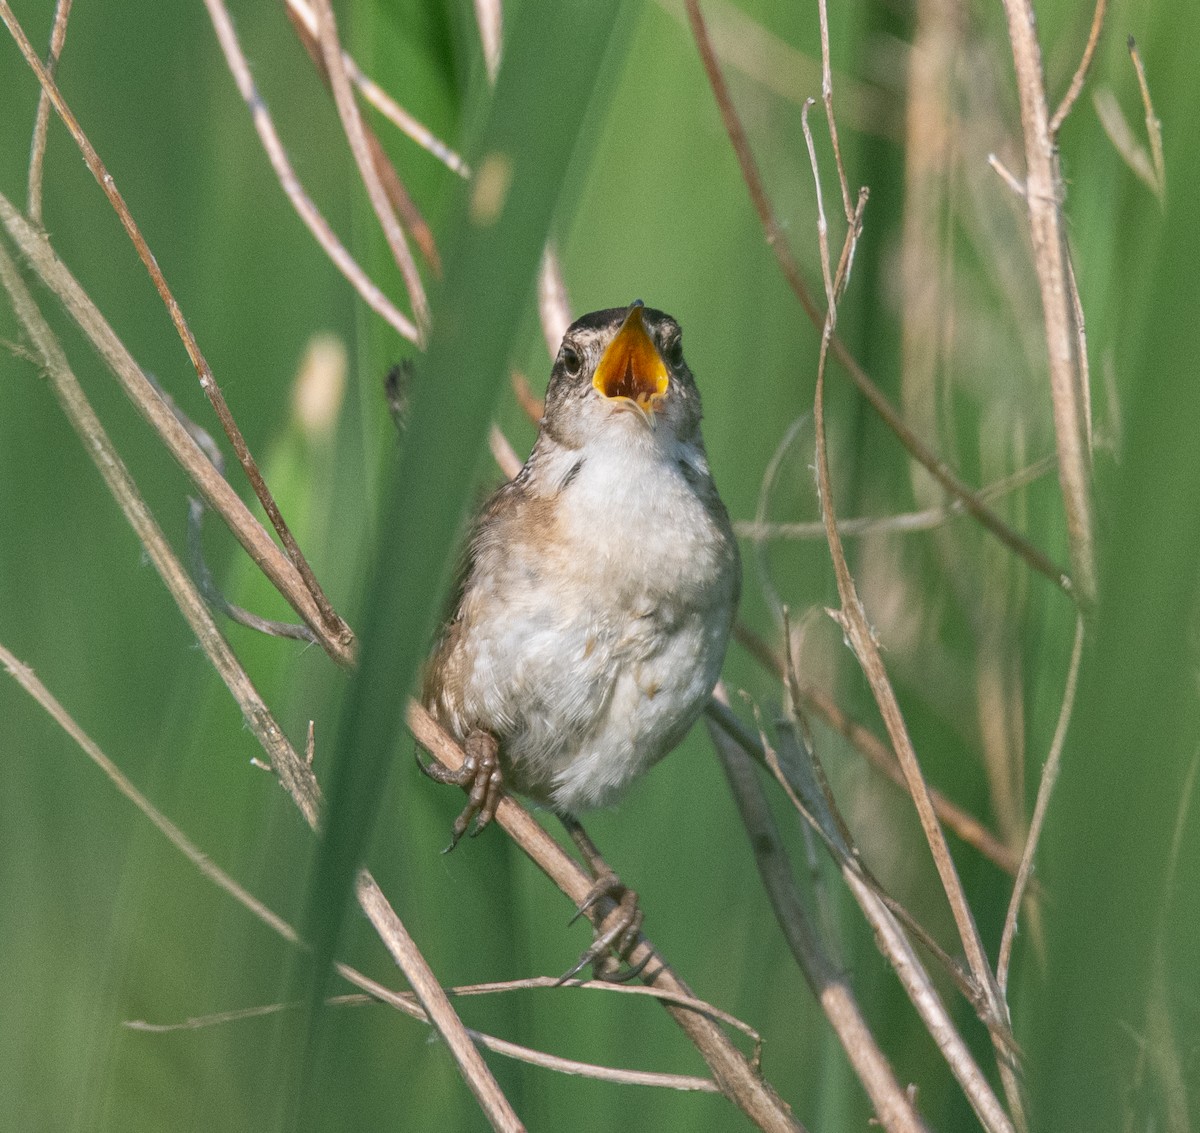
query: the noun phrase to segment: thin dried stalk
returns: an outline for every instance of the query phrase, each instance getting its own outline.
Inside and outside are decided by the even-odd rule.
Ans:
[[[49,99],[78,146],[90,171],[107,197],[165,305],[197,373],[201,386],[214,410],[255,493],[316,604],[326,629],[335,635],[349,635],[349,631],[328,600],[290,531],[250,452],[245,440],[160,268],[144,239],[113,179],[37,55],[6,0],[0,0],[0,15]]]
[[[1052,137],[1057,137],[1062,125],[1078,98],[1090,69],[1103,27],[1106,14],[1108,0],[1097,0],[1089,33],[1081,59],[1064,96],[1049,122],[1049,131]]]
[[[320,789],[309,765],[296,754],[218,628],[204,600],[171,549],[69,367],[62,349],[38,310],[8,253],[0,246],[0,280],[8,291],[18,318],[31,339],[59,403],[212,664],[238,704],[246,722],[267,755],[272,768],[312,828],[319,827]],[[445,1039],[463,1075],[495,1129],[514,1131],[524,1129],[400,920],[364,870],[357,885],[360,904]]]
[[[1080,615],[1077,620],[1075,636],[1058,721],[1042,774],[1034,810],[1004,923],[997,963],[997,982],[1002,994],[1006,994],[1012,948],[1015,937],[1019,912],[1032,874],[1033,861],[1040,839],[1049,802],[1058,778],[1066,736],[1073,710],[1084,641],[1084,620]]]
[[[232,22],[222,0],[205,0],[205,4],[227,64],[240,94],[250,111],[253,124],[282,188],[295,210],[326,254],[364,301],[405,339],[415,343],[419,338],[418,328],[408,317],[399,311],[359,265],[340,241],[303,188],[293,169],[275,129],[265,101],[255,86],[248,63],[242,51]]]
[[[383,231],[394,260],[405,282],[418,332],[417,345],[424,346],[431,316],[423,283],[396,214],[380,179],[344,63],[335,19],[330,0],[314,0],[318,19],[318,37],[324,63],[340,118],[373,209]]]
[[[960,500],[954,499],[942,506],[929,508],[920,511],[873,517],[839,518],[838,528],[843,537],[856,537],[877,534],[903,534],[933,530],[966,513]],[[796,540],[824,539],[824,525],[822,521],[772,522],[756,520],[750,521],[734,521],[736,535],[758,541],[781,539]],[[979,490],[980,499],[990,500],[1000,498],[1034,482],[1053,468],[1055,463],[1053,457],[1043,457],[1024,468],[989,484]]]
[[[833,828],[822,824],[797,795],[777,759],[757,749],[742,735],[740,722],[715,699],[707,715],[752,758],[762,763],[777,781],[792,804],[819,835],[837,864],[849,890],[871,928],[880,952],[887,959],[923,1023],[988,1133],[1012,1133],[1012,1128],[987,1081],[962,1038],[899,921],[899,910],[866,874],[852,848]]]
[[[42,183],[45,153],[51,107],[46,92],[42,91],[39,96],[32,139],[27,192],[27,214],[36,225],[42,225]],[[46,70],[52,76],[56,74],[58,62],[64,47],[68,21],[73,0],[57,0],[55,10],[49,51],[46,61]]]
[[[364,74],[350,54],[344,50],[342,56],[346,72],[367,102],[403,133],[461,177],[469,178],[471,171],[461,157],[423,124],[392,99],[390,95]],[[314,44],[317,40],[317,16],[307,0],[285,0],[289,16],[301,26]]]
[[[1128,48],[1135,70],[1144,107],[1146,127],[1158,196],[1161,204],[1165,196],[1165,162],[1163,150],[1161,121],[1155,113],[1142,59],[1135,40],[1130,36],[1128,43]]]
[[[340,664],[349,664],[353,656],[353,638],[329,634],[307,586],[292,561],[284,555],[195,441],[159,396],[145,374],[69,270],[56,255],[46,236],[33,228],[0,193],[0,221],[42,283],[55,294],[117,378],[127,396],[156,433],[214,511],[220,515],[251,558],[316,635],[323,648]]]
[[[1070,291],[1066,235],[1061,210],[1063,189],[1054,137],[1050,127],[1041,57],[1033,11],[1029,0],[1003,0],[1016,75],[1026,164],[1025,195],[1036,270],[1042,302],[1049,363],[1050,389],[1073,579],[1085,609],[1094,602],[1097,592],[1096,558],[1090,460],[1078,352],[1079,341]]]
[[[907,451],[950,493],[959,499],[976,520],[1029,565],[1067,593],[1072,593],[1072,579],[1036,546],[1005,523],[969,486],[908,427],[897,410],[873,381],[836,333],[830,340],[830,348],[855,385]],[[776,218],[743,127],[735,109],[699,9],[698,0],[685,0],[689,21],[716,101],[765,236],[788,284],[814,327],[822,329],[825,316],[810,292]]]
[[[374,131],[364,119],[361,126],[369,160],[389,203],[436,275],[441,276],[441,262],[432,231],[408,190]],[[333,91],[331,76],[324,60],[322,47],[317,35],[317,16],[311,12],[313,31],[296,10],[289,6],[288,13],[291,23],[328,90]],[[355,79],[348,53],[342,49],[339,54],[347,79],[362,92],[362,85]]]

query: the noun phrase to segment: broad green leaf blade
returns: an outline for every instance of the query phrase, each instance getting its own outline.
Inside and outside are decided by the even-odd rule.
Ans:
[[[454,210],[446,243],[446,283],[435,298],[435,327],[427,358],[419,364],[411,420],[400,458],[387,476],[367,598],[357,621],[361,635],[361,663],[348,688],[333,758],[325,832],[310,892],[309,927],[315,953],[313,1002],[322,995],[352,886],[375,821],[408,690],[427,649],[441,607],[445,577],[498,393],[504,386],[518,328],[532,292],[538,262],[581,122],[596,92],[607,92],[606,74],[615,68],[608,49],[617,7],[577,1],[546,8],[528,4],[515,13],[506,44],[507,55],[481,136],[471,155],[475,177]]]

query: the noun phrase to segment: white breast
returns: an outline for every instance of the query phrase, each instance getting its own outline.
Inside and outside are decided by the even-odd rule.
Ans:
[[[609,432],[606,441],[564,456],[563,478],[581,457],[583,462],[557,501],[558,536],[551,550],[507,552],[486,624],[476,624],[472,636],[478,649],[464,704],[465,713],[500,736],[514,787],[561,810],[575,811],[610,802],[638,773],[667,753],[698,714],[719,674],[732,615],[737,569],[735,552],[725,530],[710,516],[679,465],[683,460],[704,479],[709,475],[702,452],[640,428]]]

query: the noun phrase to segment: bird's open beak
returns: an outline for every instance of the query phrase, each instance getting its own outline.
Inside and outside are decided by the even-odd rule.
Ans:
[[[593,381],[594,388],[606,398],[630,400],[647,415],[653,414],[669,390],[669,372],[643,322],[643,305],[639,299],[631,306],[620,330],[605,351],[596,370]]]

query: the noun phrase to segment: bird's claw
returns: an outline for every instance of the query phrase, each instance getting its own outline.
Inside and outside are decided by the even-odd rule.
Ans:
[[[498,756],[498,744],[494,736],[481,730],[475,730],[468,735],[464,745],[464,762],[457,770],[451,770],[435,760],[424,764],[418,754],[418,765],[424,773],[437,782],[454,785],[468,791],[468,801],[453,824],[451,841],[442,853],[447,853],[454,849],[474,819],[475,823],[470,836],[475,837],[492,821],[503,794],[503,777]]]
[[[629,981],[639,976],[651,957],[649,953],[637,964],[621,970],[621,961],[628,959],[638,941],[643,919],[636,892],[625,886],[611,870],[597,877],[570,923],[592,910],[601,899],[607,897],[616,901],[616,910],[606,919],[612,923],[598,925],[592,944],[585,950],[576,964],[557,981],[560,985],[574,978],[587,966],[594,965],[597,979],[620,983]]]

